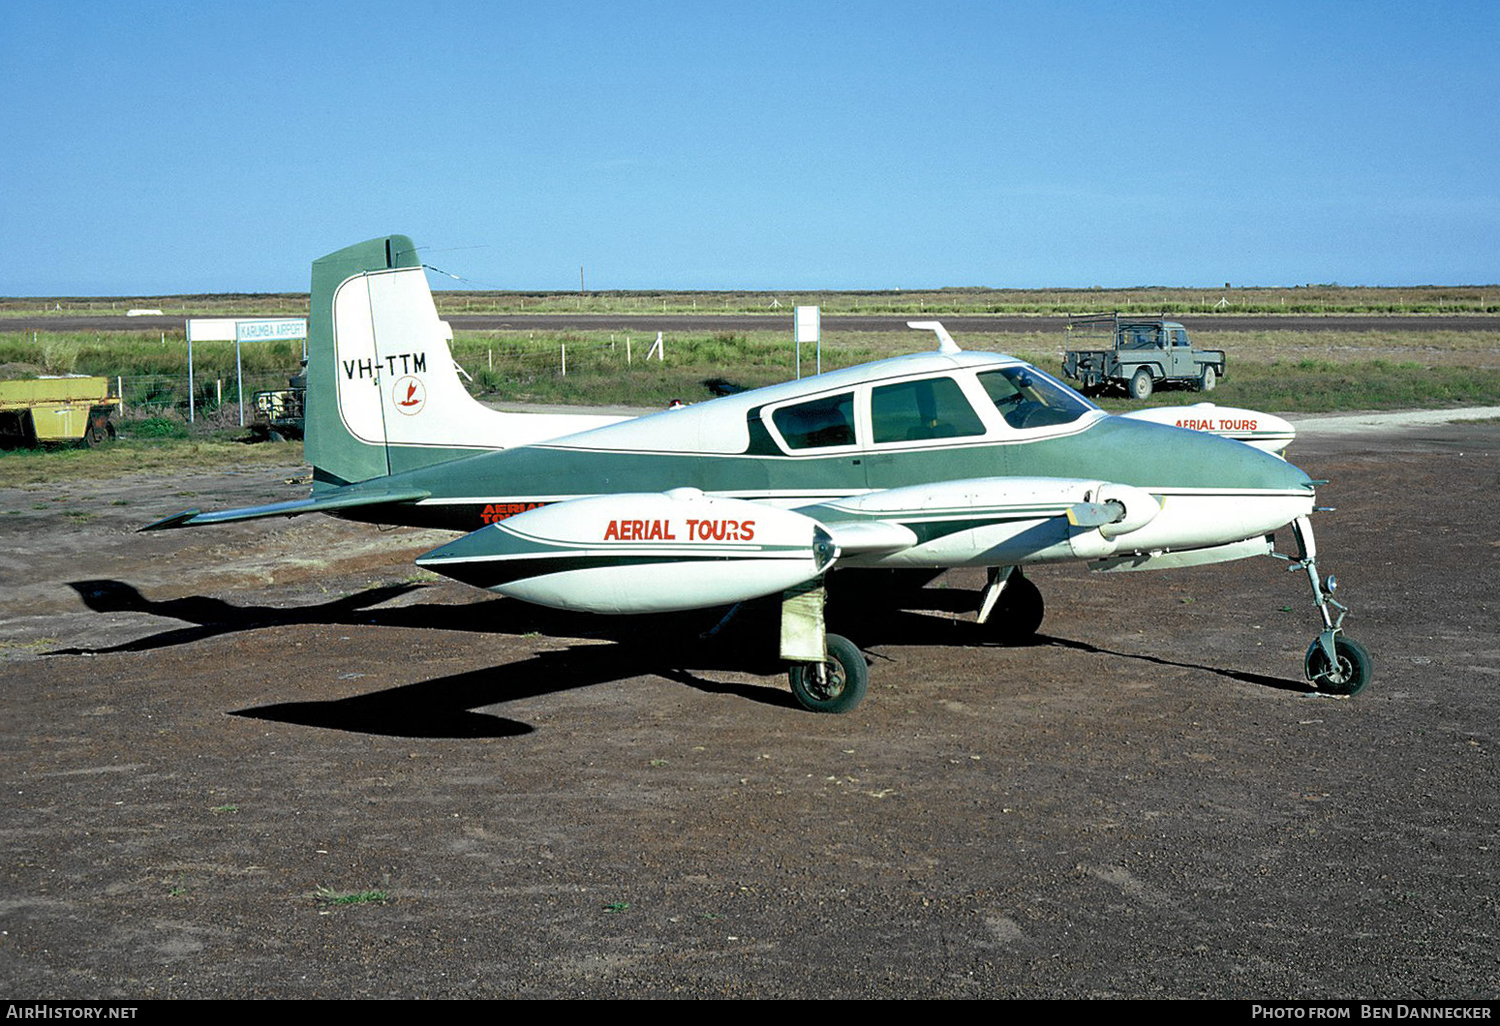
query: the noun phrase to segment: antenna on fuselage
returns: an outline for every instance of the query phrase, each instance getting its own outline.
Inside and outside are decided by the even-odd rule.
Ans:
[[[961,349],[940,321],[911,321],[906,323],[909,328],[919,330],[931,330],[937,334],[939,341],[938,352],[944,354],[955,354],[961,352]]]

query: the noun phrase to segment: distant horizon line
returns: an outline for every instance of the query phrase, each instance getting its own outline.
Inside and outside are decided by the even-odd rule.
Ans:
[[[875,288],[865,287],[686,288],[659,286],[632,288],[592,288],[585,290],[558,288],[514,288],[454,289],[435,286],[431,291],[447,295],[502,295],[555,297],[657,295],[712,295],[716,296],[759,295],[780,296],[813,294],[871,296],[934,293],[1064,293],[1105,294],[1131,292],[1228,292],[1316,290],[1391,290],[1500,289],[1500,282],[1455,284],[1447,283],[1354,285],[1332,282],[1289,285],[1256,284],[1231,285],[1025,286],[915,286]],[[208,292],[176,292],[99,294],[33,293],[0,295],[0,301],[105,301],[234,297],[308,297],[309,290],[231,290]]]

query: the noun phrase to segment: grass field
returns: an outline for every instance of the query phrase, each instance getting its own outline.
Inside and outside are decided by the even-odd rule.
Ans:
[[[1201,331],[1194,334],[1198,346],[1228,350],[1229,372],[1214,399],[1273,411],[1366,409],[1500,403],[1500,332]],[[783,331],[668,334],[665,361],[644,360],[651,336],[581,331],[556,332],[492,331],[457,333],[454,356],[472,378],[475,394],[506,401],[576,403],[582,405],[662,405],[674,397],[696,402],[708,396],[704,381],[718,377],[748,388],[786,380],[795,375],[793,348]],[[43,333],[0,335],[0,377],[79,373],[125,378],[155,376],[178,379],[185,404],[186,350],[181,340],[150,332]],[[827,332],[822,350],[825,370],[927,349],[931,342],[918,333],[880,332],[855,333]],[[1064,346],[1058,333],[1031,333],[969,333],[960,341],[968,350],[1009,352],[1057,373]],[[272,342],[243,349],[246,377],[275,379],[295,372],[301,358],[299,342]],[[201,401],[215,378],[233,379],[235,350],[229,342],[194,346]],[[1161,391],[1156,402],[1184,401],[1194,393]],[[813,372],[813,352],[804,346],[803,374]],[[562,375],[563,349],[567,351],[568,374]]]
[[[18,488],[105,479],[143,472],[260,467],[301,463],[302,443],[245,444],[220,431],[187,438],[123,438],[97,449],[67,448],[32,450],[0,450],[0,487]],[[6,509],[4,514],[21,511]],[[43,496],[37,503],[50,500]]]
[[[1227,349],[1229,373],[1212,395],[1162,388],[1149,401],[1154,406],[1204,401],[1277,413],[1500,405],[1500,332],[1202,332],[1194,334],[1198,346]],[[186,351],[180,340],[150,332],[44,333],[0,336],[0,378],[45,373],[82,373],[151,381],[168,402],[167,409],[130,406],[119,423],[124,439],[99,451],[0,452],[0,484],[106,476],[131,470],[300,459],[300,447],[248,446],[234,441],[237,409],[229,402],[216,411],[204,398],[215,377],[233,378],[233,344],[222,343],[195,346],[200,421],[189,429],[169,403],[186,401]],[[793,378],[793,351],[784,331],[668,334],[665,361],[642,359],[653,336],[630,337],[630,362],[622,332],[458,332],[454,345],[455,358],[473,379],[471,391],[492,402],[661,407],[674,397],[697,403],[710,397],[704,382],[720,378],[748,388]],[[828,333],[822,350],[825,371],[930,348],[930,340],[919,333]],[[960,341],[968,350],[1009,352],[1057,374],[1063,353],[1059,334],[1037,333],[969,333]],[[244,350],[246,375],[277,382],[298,367],[301,343],[262,343]],[[1140,405],[1107,396],[1099,404],[1116,412]],[[812,352],[804,346],[804,375],[813,373]],[[561,374],[562,348],[567,347],[568,374]]]

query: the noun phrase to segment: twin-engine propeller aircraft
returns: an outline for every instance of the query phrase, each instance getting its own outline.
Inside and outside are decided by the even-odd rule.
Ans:
[[[937,321],[910,325],[937,333],[938,351],[893,358],[637,418],[509,414],[485,408],[465,391],[453,367],[450,328],[439,318],[412,240],[392,235],[349,247],[316,261],[312,267],[305,452],[315,471],[310,498],[213,514],[191,510],[148,526],[162,529],[319,512],[357,521],[452,529],[467,533],[417,559],[422,567],[507,596],[566,610],[621,614],[709,609],[777,595],[782,603],[781,648],[796,699],[811,711],[846,712],[860,701],[867,687],[867,661],[855,645],[824,630],[824,581],[833,569],[986,567],[990,573],[978,616],[1005,640],[1028,637],[1041,625],[1044,602],[1021,567],[1075,559],[1105,571],[1186,567],[1273,553],[1272,532],[1291,524],[1300,550],[1292,565],[1305,569],[1324,628],[1307,650],[1304,672],[1319,690],[1352,695],[1370,680],[1370,656],[1341,632],[1344,608],[1331,597],[1336,581],[1319,577],[1311,525],[1315,481],[1282,459],[1236,439],[1108,414],[1045,373],[1009,356],[963,352]]]

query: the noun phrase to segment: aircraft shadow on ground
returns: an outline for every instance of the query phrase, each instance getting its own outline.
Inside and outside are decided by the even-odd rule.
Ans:
[[[427,586],[419,583],[375,587],[324,603],[289,607],[238,605],[204,595],[155,602],[130,584],[112,580],[85,580],[69,584],[95,612],[138,612],[180,620],[189,624],[109,647],[54,649],[53,655],[103,654],[151,651],[247,631],[293,625],[366,626],[468,631],[482,634],[594,640],[540,653],[520,662],[476,670],[336,700],[280,703],[235,711],[237,716],[386,736],[464,738],[519,736],[535,729],[525,723],[472,710],[651,674],[712,694],[729,694],[771,706],[796,708],[791,692],[773,687],[705,679],[700,671],[733,671],[777,677],[785,673],[776,645],[778,609],[774,602],[747,603],[716,636],[705,637],[720,614],[703,612],[607,618],[557,611],[495,597],[462,603],[426,602],[388,608],[374,608]],[[866,649],[878,646],[982,646],[988,633],[970,618],[977,594],[963,589],[928,588],[891,594],[877,600],[831,602],[828,627]],[[1282,690],[1308,690],[1304,682],[1107,649],[1067,639],[1038,635],[1029,646],[1050,646],[1201,671]]]
[[[660,642],[652,645],[574,645],[562,650],[540,652],[521,662],[460,673],[336,700],[279,703],[234,711],[235,716],[384,736],[447,738],[502,737],[523,735],[535,729],[526,723],[474,710],[652,674],[711,694],[732,695],[775,707],[796,708],[791,692],[758,685],[709,680],[697,675],[695,669],[746,670],[745,665],[726,652],[716,659],[676,659],[665,663]]]
[[[1121,652],[1074,640],[1037,635],[1038,643],[1116,658],[1133,660],[1209,673],[1260,686],[1279,690],[1309,692],[1313,690],[1307,681],[1302,680],[1228,669],[1197,663],[1179,661],[1151,655]]]

